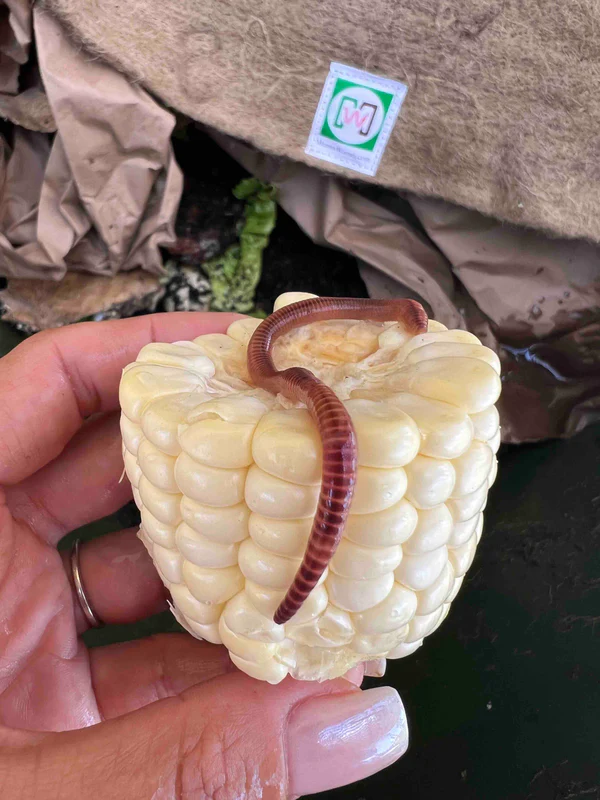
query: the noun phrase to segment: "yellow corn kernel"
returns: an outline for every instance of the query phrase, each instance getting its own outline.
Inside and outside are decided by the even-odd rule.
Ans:
[[[418,593],[417,611],[419,615],[426,615],[431,613],[443,605],[447,600],[454,586],[455,576],[453,567],[451,563],[447,562],[439,577],[426,589]]]
[[[348,400],[346,404],[356,432],[360,464],[365,467],[388,468],[401,467],[411,462],[419,452],[420,438],[417,424],[404,412],[390,403],[361,399]]]
[[[353,615],[354,626],[357,632],[365,634],[375,634],[386,633],[403,628],[414,616],[417,610],[418,600],[416,593],[398,583],[394,583],[388,596],[380,603],[365,611]]]
[[[340,543],[336,552],[329,565],[330,570],[337,575],[358,580],[374,578],[390,573],[398,566],[402,558],[402,550],[399,544],[384,548],[366,548],[344,539]]]
[[[441,460],[419,455],[406,467],[406,471],[408,479],[407,498],[417,509],[427,509],[444,503],[452,494],[456,478],[453,463],[447,460]]]
[[[160,450],[148,440],[144,439],[140,444],[137,454],[137,460],[140,470],[154,486],[168,493],[179,493],[179,488],[174,474],[176,458],[164,453]]]
[[[351,508],[352,513],[356,515],[369,514],[376,514],[394,506],[401,500],[405,493],[407,485],[407,476],[405,470],[401,467],[393,469],[379,469],[359,466],[357,470],[355,490]]]
[[[326,587],[332,603],[345,610],[355,612],[365,611],[382,602],[389,595],[394,583],[394,573],[390,572],[376,578],[357,580],[343,577],[330,572],[326,583]]]
[[[294,519],[306,517],[313,517],[316,509],[319,491],[319,485],[308,486],[291,483],[275,477],[262,470],[255,465],[250,468],[245,486],[245,499],[248,506],[252,511],[268,517],[286,519]]]
[[[366,515],[350,514],[346,526],[344,534],[345,538],[352,542],[368,547],[383,547],[401,544],[409,539],[413,533],[417,524],[418,514],[414,506],[405,499],[401,499],[398,503],[382,511]]]
[[[233,506],[241,502],[244,498],[244,490],[246,479],[247,469],[219,469],[199,463],[183,452],[178,456],[175,468],[175,476],[181,492],[199,503],[220,508]]]

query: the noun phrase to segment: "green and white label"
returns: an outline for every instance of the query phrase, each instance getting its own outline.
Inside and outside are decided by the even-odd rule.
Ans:
[[[323,89],[305,152],[314,157],[374,177],[407,91],[405,84],[361,71],[341,64],[331,63],[330,70]]]

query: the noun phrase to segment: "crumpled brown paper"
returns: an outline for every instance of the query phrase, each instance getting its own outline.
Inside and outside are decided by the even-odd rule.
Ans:
[[[170,138],[175,123],[174,116],[156,103],[144,90],[101,61],[94,59],[72,44],[59,24],[37,7],[32,11],[40,70],[57,131],[54,137],[16,127],[13,147],[7,161],[0,196],[0,275],[24,278],[61,279],[68,270],[108,275],[138,267],[157,274],[164,272],[159,247],[175,241],[174,221],[182,189],[182,176],[173,156]],[[29,3],[12,0],[9,21],[14,40],[9,50],[17,67],[24,61],[30,29]],[[5,85],[14,90],[13,69],[0,70]]]
[[[253,174],[278,186],[280,204],[315,241],[353,253],[363,265],[362,274],[372,296],[418,296],[436,319],[451,327],[469,328],[500,355],[503,363],[503,393],[500,401],[503,441],[512,443],[573,434],[600,417],[600,246],[588,242],[552,239],[534,231],[506,225],[484,215],[442,201],[383,192],[376,204],[337,179],[307,166],[259,153],[246,145],[218,134],[216,140]],[[407,200],[431,240],[397,212]]]
[[[0,9],[3,13],[0,25],[2,32],[0,39],[0,92],[9,95],[16,95],[19,90],[19,77],[21,65],[25,64],[28,59],[32,35],[31,28],[31,3],[27,0],[4,0],[0,5]]]
[[[492,339],[485,342],[500,354],[503,368],[503,390],[500,405],[504,425],[503,440],[516,442],[573,434],[600,417],[600,245],[580,240],[552,239],[534,231],[503,224],[484,215],[437,200],[409,196],[409,201],[428,234],[444,255],[472,302],[464,306],[468,326],[476,331],[478,325],[488,328]]]
[[[0,115],[15,124],[34,131],[54,132],[56,127],[35,59],[28,61],[32,39],[32,3],[28,0],[0,0]]]

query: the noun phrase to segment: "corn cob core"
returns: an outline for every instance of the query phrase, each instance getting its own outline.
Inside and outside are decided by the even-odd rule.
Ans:
[[[297,614],[283,626],[274,624],[273,615],[295,575],[305,549],[319,493],[321,474],[321,444],[308,410],[251,385],[246,366],[247,344],[260,320],[246,319],[233,323],[226,334],[203,335],[192,342],[147,345],[123,374],[120,392],[125,465],[142,518],[140,534],[173,600],[173,613],[192,635],[226,645],[235,664],[252,676],[277,684],[289,673],[295,678],[322,680],[338,676],[365,659],[402,657],[413,652],[443,620],[473,559],[482,528],[486,495],[495,475],[500,433],[495,403],[500,393],[499,359],[473,335],[430,321],[427,333],[411,337],[397,324],[338,320],[310,324],[282,336],[273,347],[276,367],[305,366],[337,393],[352,418],[359,446],[356,490],[342,540],[326,572]],[[276,308],[314,295],[289,293],[278,299]]]

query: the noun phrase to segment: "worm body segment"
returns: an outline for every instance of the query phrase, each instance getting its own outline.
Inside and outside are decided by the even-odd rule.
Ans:
[[[318,582],[334,554],[341,539],[353,496],[356,479],[357,455],[356,437],[350,416],[334,392],[308,370],[294,367],[281,371],[276,369],[272,356],[272,346],[277,338],[294,328],[321,320],[350,319],[402,323],[412,335],[427,332],[427,315],[420,304],[412,300],[382,300],[343,298],[313,298],[288,305],[275,312],[258,327],[249,342],[247,359],[249,374],[254,384],[274,394],[281,394],[292,401],[304,403],[316,423],[322,443],[323,454],[321,488],[317,508],[307,546],[300,566],[289,589],[274,615],[274,622],[282,625],[294,616]]]

